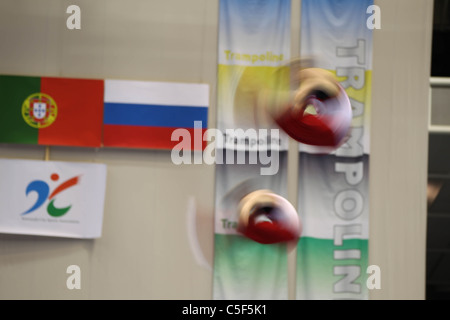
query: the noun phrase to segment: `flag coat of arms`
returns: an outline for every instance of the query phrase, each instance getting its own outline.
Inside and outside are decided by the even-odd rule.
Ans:
[[[76,79],[66,78],[14,76],[0,75],[0,82],[0,134],[0,143],[17,143],[47,145],[101,147],[102,133],[103,104],[104,84],[103,80],[89,79]]]
[[[79,163],[9,159],[0,159],[0,233],[39,235],[78,238],[97,238],[101,236],[106,182],[106,165],[95,163]]]
[[[173,149],[180,141],[171,138],[173,131],[180,128],[186,129],[194,138],[194,129],[202,131],[202,137],[207,128],[209,97],[209,86],[205,84],[133,81],[121,80],[105,80],[104,111],[103,144],[106,147],[145,148],[160,149]],[[197,146],[191,138],[191,148],[196,150]],[[202,141],[201,148],[206,148],[206,142]],[[201,127],[196,127],[195,122],[201,123]]]

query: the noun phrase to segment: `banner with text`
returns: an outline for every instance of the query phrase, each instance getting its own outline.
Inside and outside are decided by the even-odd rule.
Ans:
[[[223,134],[223,144],[216,143],[216,156],[222,160],[216,164],[214,269],[213,288],[213,299],[287,299],[287,249],[285,244],[261,244],[245,237],[237,232],[238,213],[237,206],[240,198],[250,192],[260,189],[267,189],[282,196],[286,196],[286,184],[287,138],[258,109],[258,100],[260,91],[278,85],[275,71],[290,58],[290,0],[266,1],[260,2],[236,0],[221,0],[219,11],[218,77],[217,106],[217,127]]]
[[[22,234],[78,238],[96,238],[101,237],[106,181],[106,165],[102,164],[78,163],[8,159],[0,159],[0,233]]]
[[[371,87],[372,51],[372,32],[366,25],[368,7],[373,4],[373,0],[354,1],[350,0],[339,1],[325,0],[302,0],[301,13],[301,55],[314,58],[314,66],[328,70],[335,74],[349,96],[353,111],[352,127],[347,141],[332,153],[324,155],[305,145],[300,145],[298,204],[300,216],[304,227],[301,240],[298,245],[297,264],[297,299],[368,299],[368,290],[366,286],[368,259],[368,248],[369,194],[368,189]]]

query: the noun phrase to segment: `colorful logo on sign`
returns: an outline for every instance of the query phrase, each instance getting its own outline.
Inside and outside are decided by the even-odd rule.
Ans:
[[[62,183],[58,186],[50,193],[50,188],[46,181],[39,180],[35,180],[29,183],[26,189],[26,196],[32,192],[36,192],[38,196],[36,201],[31,208],[26,211],[22,215],[28,214],[38,209],[48,200],[50,201],[47,207],[47,211],[50,216],[56,217],[60,217],[67,213],[71,209],[72,205],[63,208],[59,208],[55,207],[55,197],[63,191],[68,189],[78,184],[79,180],[79,176],[68,179]],[[52,181],[59,181],[59,175],[54,172],[50,177]]]
[[[26,123],[32,127],[38,129],[45,128],[49,126],[56,120],[57,114],[57,106],[53,98],[46,94],[42,93],[35,93],[26,98],[22,106],[22,115]]]

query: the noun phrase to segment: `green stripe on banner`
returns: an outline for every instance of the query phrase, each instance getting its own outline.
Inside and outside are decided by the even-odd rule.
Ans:
[[[252,241],[239,235],[225,235],[215,234],[215,241],[214,274],[214,297],[227,297],[231,299],[271,299],[287,299],[287,248],[285,244],[264,245]],[[252,290],[244,290],[247,288]]]
[[[368,265],[368,240],[360,239],[352,239],[344,240],[342,246],[336,247],[333,240],[308,237],[303,237],[299,242],[297,256],[297,285],[299,289],[297,292],[297,299],[303,300],[322,299],[359,299],[363,296],[367,296],[367,285],[366,287],[367,276],[366,272]],[[359,258],[354,258],[359,254]]]
[[[33,128],[26,123],[22,115],[22,105],[23,103],[29,95],[40,92],[40,77],[11,76],[0,76],[0,94],[1,98],[0,103],[0,143],[15,143],[38,144],[38,129]]]

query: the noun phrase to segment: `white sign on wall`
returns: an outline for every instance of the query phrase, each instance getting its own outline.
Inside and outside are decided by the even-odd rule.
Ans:
[[[101,236],[106,182],[106,165],[100,164],[8,159],[0,159],[0,233],[40,235],[76,238],[97,238]]]

